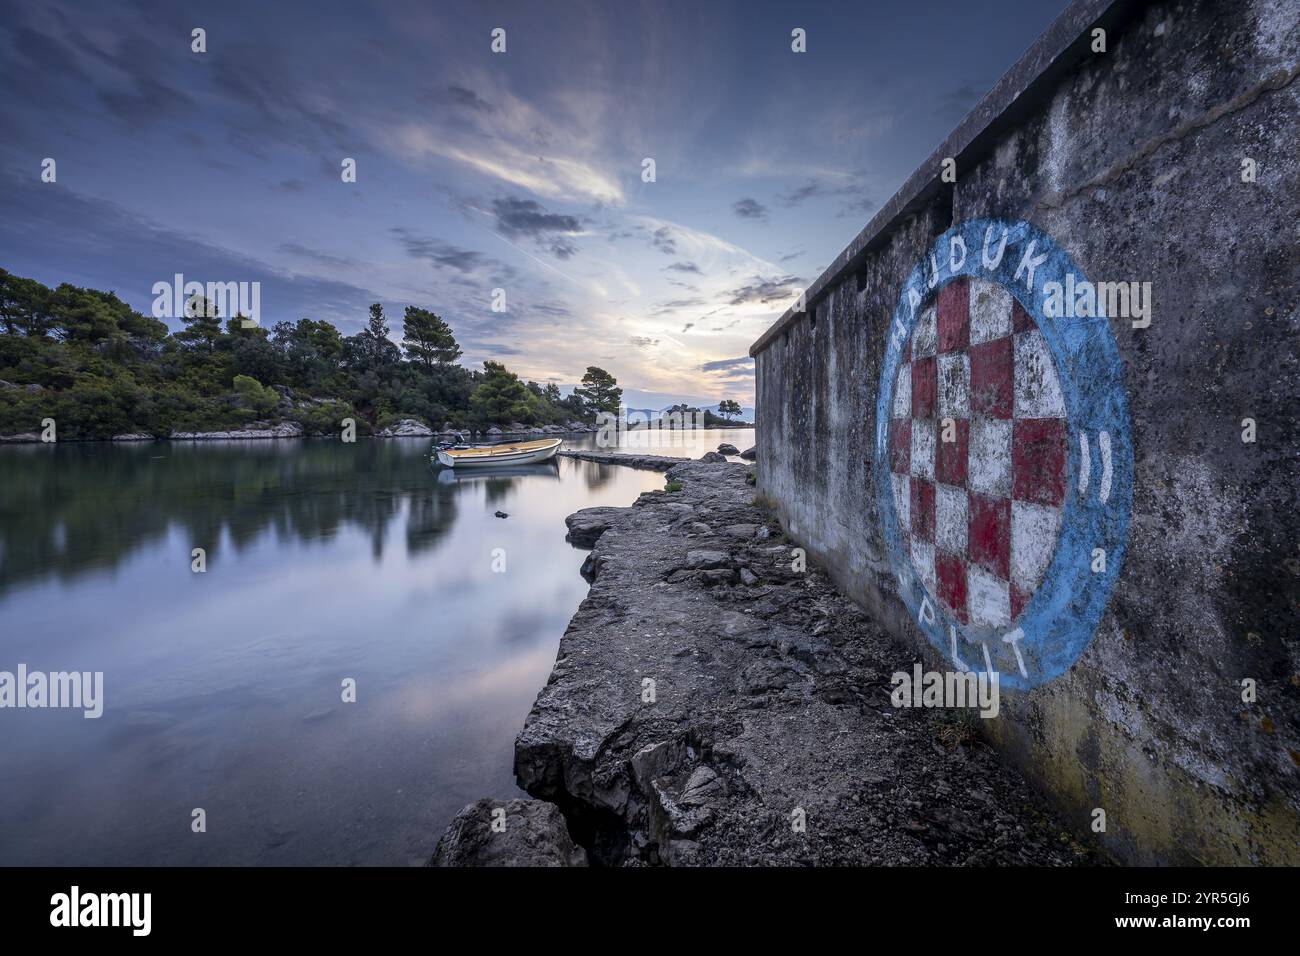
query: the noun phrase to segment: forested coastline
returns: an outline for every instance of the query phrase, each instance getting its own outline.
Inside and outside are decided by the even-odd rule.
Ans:
[[[379,303],[372,305],[364,329],[349,337],[325,320],[278,321],[269,328],[245,322],[240,316],[220,317],[211,303],[197,297],[187,302],[183,328],[172,333],[164,322],[131,308],[113,293],[63,284],[54,289],[0,269],[0,435],[40,431],[45,418],[57,421],[59,439],[102,439],[129,433],[154,435],[242,428],[254,422],[299,422],[307,434],[337,434],[342,419],[353,418],[361,434],[377,432],[406,417],[437,427],[446,422],[474,430],[515,422],[533,426],[592,423],[599,411],[618,411],[622,392],[613,376],[599,367],[588,367],[581,386],[565,397],[556,384],[525,381],[500,363],[488,360],[480,371],[456,363],[463,353],[449,324],[429,309],[409,305],[401,318],[402,346],[390,340],[390,320]]]

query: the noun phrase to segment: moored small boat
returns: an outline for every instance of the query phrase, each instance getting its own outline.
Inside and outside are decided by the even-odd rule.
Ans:
[[[551,459],[562,444],[562,439],[554,438],[478,447],[440,447],[436,449],[436,458],[443,466],[456,469],[513,466],[542,462]]]

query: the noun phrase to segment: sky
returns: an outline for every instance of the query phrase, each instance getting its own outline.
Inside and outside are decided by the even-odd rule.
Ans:
[[[817,276],[1065,6],[1065,0],[985,0],[981,2],[636,2],[265,2],[0,1],[0,266],[19,275],[114,291],[137,310],[151,312],[153,284],[181,272],[187,280],[261,283],[261,323],[326,318],[348,335],[360,330],[371,302],[383,302],[397,341],[407,305],[433,309],[453,326],[469,367],[497,359],[527,379],[571,387],[593,363],[614,373],[633,407],[754,399],[750,345]],[[791,51],[795,28],[806,31],[806,53]],[[56,160],[56,182],[40,179],[45,158]],[[206,53],[192,51],[193,29],[206,32]],[[342,163],[355,159],[356,182],[343,182]],[[505,311],[492,310],[494,288],[505,290]],[[505,30],[505,53],[491,50],[497,28]]]

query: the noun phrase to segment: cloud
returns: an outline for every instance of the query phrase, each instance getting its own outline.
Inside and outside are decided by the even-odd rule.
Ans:
[[[656,338],[652,338],[647,336],[632,336],[628,339],[633,345],[639,348],[649,348],[658,346],[660,340]]]
[[[488,257],[479,252],[460,248],[436,238],[417,236],[404,227],[393,227],[389,231],[396,238],[410,258],[425,259],[437,268],[447,268],[463,273],[472,273],[489,261]]]
[[[370,289],[334,279],[298,274],[237,251],[207,242],[201,236],[177,231],[125,210],[118,204],[62,188],[51,188],[30,177],[17,178],[0,174],[0,206],[7,214],[0,218],[0,249],[5,250],[5,268],[53,286],[63,282],[116,292],[130,306],[148,314],[153,301],[152,284],[179,272],[196,281],[260,281],[264,326],[305,316],[330,320],[347,335],[361,327],[369,304],[387,298]]]
[[[495,111],[495,107],[481,98],[474,91],[462,86],[453,84],[448,87],[444,96],[444,100],[452,105],[482,113],[490,113]]]
[[[705,300],[701,298],[695,297],[693,298],[679,299],[663,302],[656,305],[651,314],[656,315],[661,315],[670,314],[682,309],[694,308],[705,304]]]
[[[765,304],[783,300],[794,296],[799,290],[797,285],[801,280],[792,274],[768,279],[755,275],[752,282],[734,289],[727,293],[731,297],[729,304],[735,306],[752,303]]]
[[[746,197],[735,202],[732,207],[735,215],[743,219],[766,221],[768,212],[767,208],[755,199]]]
[[[732,371],[743,368],[747,368],[752,371],[753,365],[753,358],[747,355],[734,358],[705,362],[699,366],[699,370],[703,372]]]
[[[585,161],[537,153],[537,131],[521,136],[523,146],[513,144],[483,131],[472,131],[472,135],[447,136],[448,130],[432,128],[426,121],[408,121],[391,130],[378,129],[372,134],[377,141],[389,144],[407,162],[416,162],[432,157],[441,157],[467,166],[481,174],[549,199],[593,202],[605,205],[621,205],[624,199],[622,188],[617,179],[599,170]]]
[[[797,206],[808,200],[816,198],[858,198],[865,195],[866,187],[858,175],[843,175],[836,178],[840,181],[829,181],[824,178],[811,178],[779,195],[778,200],[787,207]]]
[[[515,198],[493,200],[493,212],[498,226],[505,235],[512,238],[529,237],[541,247],[547,249],[559,259],[569,259],[578,249],[566,236],[582,234],[581,221],[576,216],[550,212],[535,201]]]
[[[665,270],[683,273],[701,274],[701,270],[695,263],[686,261],[675,262],[665,267]]]
[[[336,256],[313,249],[298,243],[287,242],[280,244],[279,249],[284,252],[294,256],[308,260],[333,269],[350,269],[356,267],[358,263],[353,259]]]
[[[671,231],[666,227],[659,227],[651,235],[651,244],[666,255],[675,255],[677,251],[676,241],[673,239]]]

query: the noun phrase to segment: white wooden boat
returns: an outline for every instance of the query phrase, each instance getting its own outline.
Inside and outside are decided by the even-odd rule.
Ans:
[[[440,448],[436,449],[436,458],[443,466],[456,469],[481,468],[530,464],[550,460],[562,444],[564,439],[553,438],[479,447],[462,447]]]

